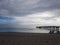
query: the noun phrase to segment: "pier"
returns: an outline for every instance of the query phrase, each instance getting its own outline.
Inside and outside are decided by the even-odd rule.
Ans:
[[[50,30],[49,34],[50,32],[50,34],[55,33],[59,33],[59,30],[60,26],[38,26],[35,28],[43,29]]]

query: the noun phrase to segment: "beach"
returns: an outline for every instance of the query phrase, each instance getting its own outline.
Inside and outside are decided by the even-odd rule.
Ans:
[[[21,32],[23,33],[19,32],[0,32],[0,45],[60,45],[60,34],[54,34],[42,33],[25,33]]]

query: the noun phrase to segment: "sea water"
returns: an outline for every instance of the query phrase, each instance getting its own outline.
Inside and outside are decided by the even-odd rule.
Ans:
[[[0,32],[21,32],[32,33],[49,33],[49,30],[42,29],[32,28],[0,28]]]

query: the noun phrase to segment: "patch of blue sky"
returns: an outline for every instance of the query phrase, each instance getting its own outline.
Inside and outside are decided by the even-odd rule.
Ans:
[[[2,16],[0,16],[0,20],[14,20],[14,18]]]

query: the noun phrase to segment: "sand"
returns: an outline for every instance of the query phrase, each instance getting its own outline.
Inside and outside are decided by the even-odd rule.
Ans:
[[[24,33],[12,32],[0,32],[0,45],[60,45],[60,34],[52,34],[40,33]]]

